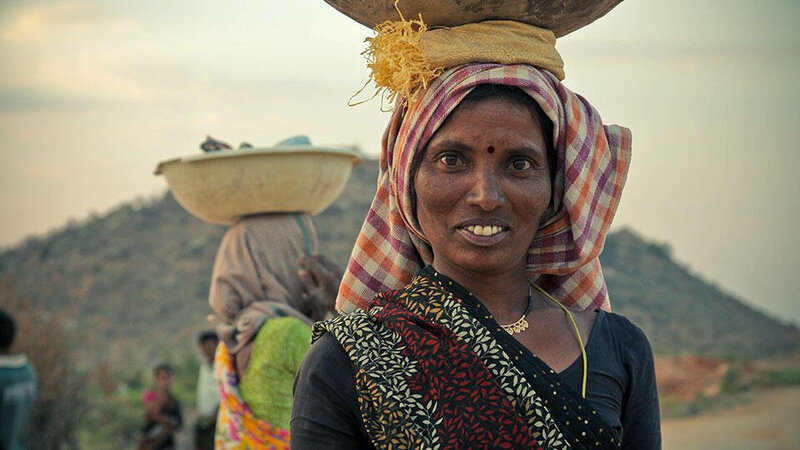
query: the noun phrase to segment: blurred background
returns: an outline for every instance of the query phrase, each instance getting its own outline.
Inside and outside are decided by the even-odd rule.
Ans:
[[[319,0],[206,2],[175,0],[171,2],[102,0],[46,1],[0,2],[0,304],[20,320],[19,345],[38,365],[42,385],[36,419],[42,449],[61,441],[74,448],[118,448],[134,442],[141,417],[139,399],[155,362],[170,361],[176,368],[173,385],[190,415],[198,360],[194,338],[205,327],[210,270],[224,227],[205,224],[185,213],[166,192],[164,180],[152,174],[158,161],[197,153],[207,133],[235,145],[242,141],[265,147],[294,134],[308,134],[314,143],[355,147],[375,159],[388,115],[377,100],[352,108],[346,102],[367,82],[362,40],[372,33]],[[741,431],[723,433],[712,441],[727,448],[800,448],[800,436],[789,421],[800,412],[800,307],[796,269],[800,263],[800,184],[795,173],[800,157],[794,137],[800,122],[800,32],[800,4],[791,0],[626,1],[594,24],[560,39],[557,46],[566,63],[566,86],[590,100],[605,120],[632,128],[635,151],[626,190],[602,258],[615,310],[628,316],[648,333],[656,353],[665,419],[665,448],[693,448],[699,435],[713,436],[714,427]],[[356,169],[342,197],[317,219],[323,250],[344,265],[375,187],[377,162],[369,159]]]

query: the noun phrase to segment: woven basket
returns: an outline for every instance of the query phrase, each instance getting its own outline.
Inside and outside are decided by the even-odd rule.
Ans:
[[[306,212],[317,215],[331,204],[344,188],[352,168],[360,162],[359,153],[352,149],[310,146],[235,149],[173,159],[158,163],[155,174],[164,176],[171,191],[180,205],[197,218],[208,222],[220,224],[231,224],[244,216],[262,213],[279,212]]]
[[[604,15],[623,0],[400,0],[397,6],[406,19],[416,19],[421,14],[424,21],[429,27],[438,26],[453,26],[493,19],[513,20],[552,30],[557,37],[563,36],[592,22]],[[324,0],[344,14],[362,24],[372,28],[383,21],[400,19],[395,6],[395,0]]]

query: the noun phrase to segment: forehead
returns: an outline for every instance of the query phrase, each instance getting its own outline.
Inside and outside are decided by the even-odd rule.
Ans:
[[[518,100],[499,96],[461,102],[448,116],[434,133],[426,145],[445,139],[456,137],[471,140],[481,141],[487,137],[485,133],[491,133],[493,139],[532,138],[538,141],[543,134],[543,130],[538,115],[534,109]]]

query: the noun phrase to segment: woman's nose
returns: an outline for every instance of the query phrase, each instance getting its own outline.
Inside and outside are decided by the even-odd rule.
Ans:
[[[500,179],[494,170],[481,171],[476,174],[467,197],[468,204],[480,207],[486,211],[491,211],[500,207],[506,202],[506,198],[500,186]]]

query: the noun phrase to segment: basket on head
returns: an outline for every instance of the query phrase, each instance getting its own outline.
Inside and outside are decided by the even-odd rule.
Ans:
[[[374,0],[370,1],[356,0],[325,0],[328,4],[359,23],[371,28],[387,20],[395,21],[400,19],[399,11],[406,19],[416,19],[420,15],[428,27],[444,26],[449,27],[489,20],[511,20],[525,23],[553,31],[556,37],[560,37],[591,23],[604,15],[623,0],[398,0]]]
[[[243,148],[189,156],[162,161],[157,166],[155,174],[164,176],[171,191],[180,205],[195,217],[208,222],[220,224],[232,224],[243,216],[264,213],[306,212],[312,214],[318,214],[330,205],[342,191],[349,177],[352,168],[360,162],[360,152],[346,148],[312,146],[309,140],[292,138],[273,147],[261,148]]]

